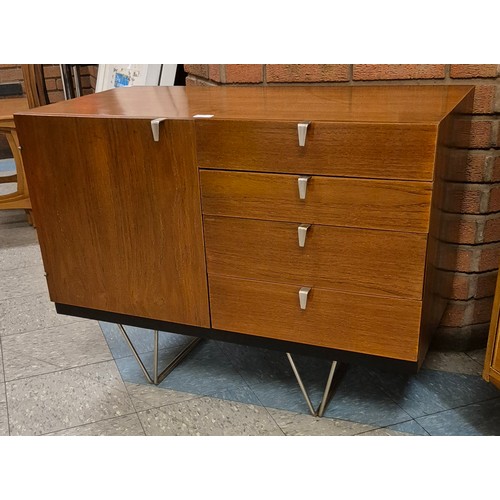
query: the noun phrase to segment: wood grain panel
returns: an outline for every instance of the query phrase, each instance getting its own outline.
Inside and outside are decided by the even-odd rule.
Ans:
[[[16,120],[23,148],[28,184],[33,190],[33,205],[51,299],[59,303],[200,326],[209,326],[208,297],[199,193],[199,179],[195,162],[193,122],[177,120],[162,123],[160,141],[153,142],[149,121],[115,119],[18,116]]]
[[[428,229],[432,183],[349,179],[314,176],[308,181],[306,200],[300,200],[298,190],[298,176],[281,174],[267,174],[210,170],[200,170],[203,214],[283,221],[309,222],[308,223],[426,233]]]
[[[216,119],[231,120],[307,120],[390,123],[439,123],[473,87],[469,86],[448,85],[354,86],[262,86],[174,87],[144,87],[138,86],[117,88],[83,97],[59,102],[28,112],[36,115],[85,116],[142,118],[152,119],[159,117],[182,119],[190,119],[197,114],[212,114]]]
[[[291,283],[307,282],[310,286],[336,289],[341,291],[398,297],[410,297],[421,301],[426,247],[426,235],[343,228],[313,225],[308,229],[305,246],[298,247],[298,224],[261,221],[255,220],[204,216],[204,228],[208,273],[274,282]]]
[[[294,285],[274,284],[211,275],[209,279],[212,324],[214,328],[308,344],[413,361],[417,359],[417,353],[421,303],[417,301],[351,294],[315,288],[310,291],[306,310],[300,309],[298,295],[299,288],[307,283]]]
[[[299,173],[367,178],[418,180],[432,180],[437,130],[436,124],[374,124],[313,122],[308,129],[306,145],[302,147],[298,146],[297,122],[287,122],[225,121],[212,119],[196,121],[198,165],[203,168],[228,169],[250,171]]]

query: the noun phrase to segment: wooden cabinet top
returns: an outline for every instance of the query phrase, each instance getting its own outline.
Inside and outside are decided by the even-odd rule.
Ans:
[[[321,86],[215,87],[135,87],[119,88],[18,113],[43,116],[118,117],[153,119],[161,117],[175,119],[190,119],[195,115],[214,115],[213,119],[238,120],[284,120],[299,121],[303,120],[390,123],[438,123],[447,115],[474,89],[470,86],[424,85],[420,86],[392,86],[363,86],[355,87],[343,86],[325,87]]]

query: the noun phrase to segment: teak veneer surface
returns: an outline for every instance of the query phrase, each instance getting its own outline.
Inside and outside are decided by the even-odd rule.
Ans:
[[[408,297],[420,300],[422,295],[423,279],[422,271],[425,261],[427,239],[425,235],[409,233],[389,232],[313,225],[308,229],[304,248],[298,245],[298,224],[220,217],[204,217],[204,226],[208,273],[267,281],[297,284],[302,282],[310,286],[329,288],[341,291],[398,297]]]
[[[32,199],[38,223],[37,229],[51,298],[54,302],[204,327],[210,326],[206,273],[198,177],[196,170],[193,127],[193,121],[177,120],[162,124],[160,142],[153,142],[149,124],[143,120],[97,119],[21,116],[18,121],[29,184],[34,188]]]
[[[469,86],[424,85],[412,86],[314,87],[309,86],[249,87],[132,87],[116,89],[53,104],[28,112],[28,114],[141,118],[155,118],[159,117],[189,119],[196,114],[213,114],[215,119],[230,120],[307,120],[394,123],[437,123],[451,111],[464,96],[473,89]]]
[[[282,221],[291,221],[330,225],[426,233],[429,226],[430,201],[432,187],[431,183],[372,180],[312,176],[308,182],[305,201],[299,198],[297,175],[272,174],[206,170],[200,170],[202,196],[203,214]]]
[[[213,328],[260,336],[272,336],[279,339],[296,342],[415,361],[417,354],[421,302],[412,300],[351,294],[313,287],[309,294],[306,310],[302,310],[299,305],[299,288],[308,284],[292,285],[254,281],[211,275],[209,279],[210,301]]]

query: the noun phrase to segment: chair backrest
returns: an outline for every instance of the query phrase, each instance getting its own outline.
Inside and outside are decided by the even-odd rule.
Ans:
[[[26,96],[28,100],[28,104],[29,108],[39,107],[50,103],[44,78],[43,65],[39,64],[34,65],[21,65],[23,74]]]

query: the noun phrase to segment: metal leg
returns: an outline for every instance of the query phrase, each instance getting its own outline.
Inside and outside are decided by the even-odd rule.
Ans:
[[[331,390],[333,378],[337,365],[337,361],[333,361],[331,366],[326,385],[324,391],[322,399],[319,406],[317,410],[314,409],[313,405],[294,362],[292,357],[290,353],[286,353],[288,359],[302,393],[307,404],[309,409],[310,413],[314,416],[322,417],[328,403],[331,398]]]
[[[200,338],[194,338],[166,367],[161,373],[158,373],[159,349],[159,334],[158,330],[154,330],[154,342],[153,365],[153,378],[149,373],[136,350],[122,324],[118,324],[119,329],[124,338],[137,361],[148,382],[152,384],[156,385],[162,382],[168,374],[172,372],[174,368],[178,366],[181,362],[194,348],[202,339]]]

